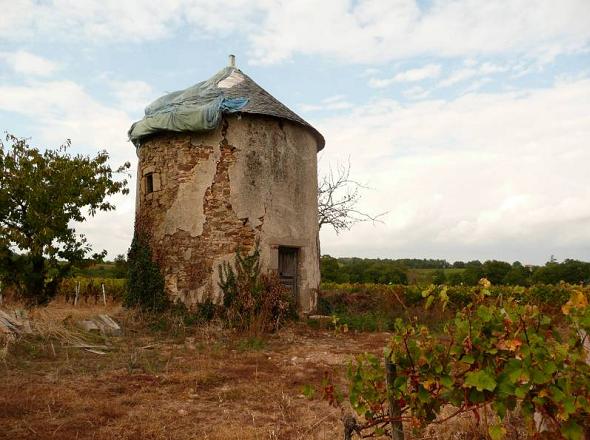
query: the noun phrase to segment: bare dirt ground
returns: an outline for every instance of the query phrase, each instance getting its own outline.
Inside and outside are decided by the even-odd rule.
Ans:
[[[11,343],[0,361],[0,438],[14,439],[342,439],[341,412],[318,398],[310,400],[302,395],[303,385],[311,384],[319,385],[326,371],[342,377],[347,362],[354,354],[368,351],[380,354],[388,336],[383,333],[340,334],[333,331],[313,329],[302,323],[294,324],[261,340],[230,333],[214,326],[188,327],[176,324],[157,330],[118,307],[107,307],[107,312],[122,324],[124,335],[119,337],[86,336],[95,344],[108,346],[101,355],[73,347],[72,338],[62,334],[60,328],[85,316],[105,312],[105,307],[52,304],[48,309],[30,313],[32,324],[44,330]]]

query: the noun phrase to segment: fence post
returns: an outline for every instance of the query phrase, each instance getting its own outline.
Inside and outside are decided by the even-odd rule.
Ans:
[[[389,415],[391,419],[391,436],[392,440],[404,440],[403,424],[401,419],[402,413],[401,408],[393,393],[393,386],[396,375],[396,367],[391,361],[390,356],[386,355],[385,358],[386,382]]]
[[[103,303],[105,307],[106,305],[106,299],[105,288],[104,283],[101,283],[102,293],[103,299]]]
[[[353,433],[354,433],[357,426],[357,423],[355,417],[350,414],[345,414],[342,420],[343,420],[344,428],[344,440],[352,440]]]
[[[77,306],[78,301],[79,297],[80,286],[80,282],[78,281],[76,285],[75,290],[74,306]]]

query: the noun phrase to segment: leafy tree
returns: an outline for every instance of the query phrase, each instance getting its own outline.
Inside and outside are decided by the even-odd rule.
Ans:
[[[551,284],[556,284],[562,281],[574,284],[590,281],[590,263],[587,263],[571,259],[566,259],[564,262],[560,263],[551,260],[543,267],[538,268],[533,274],[533,281],[538,283]]]
[[[511,270],[506,274],[503,280],[503,284],[519,286],[526,286],[530,285],[530,271],[519,262],[517,261],[512,264]]]
[[[377,259],[345,258],[342,258],[332,261],[327,260],[325,264],[329,265],[328,278],[322,278],[326,281],[360,283],[401,284],[407,284],[408,280],[405,267],[396,260]],[[321,276],[324,277],[324,272]]]
[[[433,283],[437,285],[441,285],[446,283],[447,281],[447,277],[443,269],[438,269],[433,272]]]
[[[455,286],[460,285],[463,281],[463,279],[461,273],[453,272],[448,275],[448,278],[447,283],[450,285]]]
[[[503,281],[508,272],[511,270],[511,265],[506,262],[495,260],[488,260],[482,266],[484,277],[489,280],[493,284],[502,284]]]
[[[467,285],[477,285],[479,281],[484,276],[483,267],[475,265],[470,265],[468,263],[462,275],[463,283]]]
[[[320,262],[321,277],[323,281],[328,282],[343,283],[349,280],[348,274],[341,270],[340,269],[338,259],[334,258],[329,255],[325,255],[321,257]]]
[[[108,201],[106,197],[119,193],[128,194],[127,180],[115,180],[114,174],[123,173],[131,166],[128,162],[114,171],[108,163],[109,156],[106,151],[99,152],[95,157],[69,154],[70,143],[69,139],[59,148],[42,151],[29,145],[27,140],[6,134],[6,146],[0,139],[0,225],[1,273],[17,269],[19,273],[6,280],[14,283],[30,304],[46,304],[55,294],[60,281],[68,272],[73,264],[84,259],[90,248],[84,236],[76,233],[72,226],[72,222],[83,222],[98,211],[109,211],[116,208]]]
[[[115,257],[114,262],[114,266],[113,275],[117,278],[123,278],[127,277],[128,269],[128,264],[125,255],[121,254]]]

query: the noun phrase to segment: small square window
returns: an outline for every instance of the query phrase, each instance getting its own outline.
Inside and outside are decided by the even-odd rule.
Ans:
[[[150,173],[145,176],[146,182],[146,194],[152,193],[154,191],[153,178],[153,173]]]

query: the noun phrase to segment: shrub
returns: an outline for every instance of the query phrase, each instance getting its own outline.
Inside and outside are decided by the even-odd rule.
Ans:
[[[444,284],[447,282],[447,277],[443,269],[436,269],[433,273],[433,278],[432,282],[435,284],[439,285]]]
[[[139,233],[135,233],[128,255],[128,278],[127,289],[124,299],[124,305],[127,307],[139,307],[148,311],[162,311],[170,304],[164,290],[164,281],[157,264],[153,261],[151,251],[146,239]]]
[[[258,245],[251,254],[243,256],[239,249],[235,257],[234,265],[226,263],[219,266],[220,278],[219,284],[224,294],[223,299],[225,318],[230,327],[256,334],[277,330],[290,317],[294,315],[294,302],[289,291],[280,282],[276,273],[260,275],[260,255]]]

